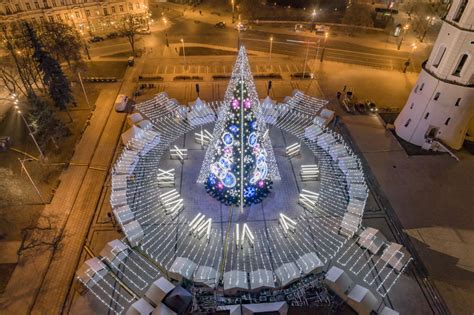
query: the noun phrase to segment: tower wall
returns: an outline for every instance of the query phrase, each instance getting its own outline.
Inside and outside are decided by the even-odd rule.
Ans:
[[[419,146],[423,145],[428,135],[439,139],[454,149],[460,149],[474,115],[474,0],[454,0],[449,12],[446,17],[428,60],[423,64],[423,68],[415,85],[402,111],[395,121],[395,129],[398,136],[407,141]]]

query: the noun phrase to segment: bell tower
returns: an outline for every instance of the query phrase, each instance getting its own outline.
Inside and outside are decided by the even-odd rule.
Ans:
[[[397,135],[403,139],[418,146],[423,146],[428,138],[435,138],[454,149],[461,149],[470,123],[474,123],[474,0],[453,0],[448,13],[442,22],[442,26],[429,58],[424,62],[418,79],[402,111],[395,121],[395,130]]]

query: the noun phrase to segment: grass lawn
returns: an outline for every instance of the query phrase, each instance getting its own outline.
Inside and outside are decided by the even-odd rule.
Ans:
[[[93,61],[87,63],[87,71],[85,76],[92,77],[112,77],[121,78],[123,77],[127,67],[127,61]]]

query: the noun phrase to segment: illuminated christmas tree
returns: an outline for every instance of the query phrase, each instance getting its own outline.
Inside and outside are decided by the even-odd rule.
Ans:
[[[269,137],[267,128],[260,111],[260,105],[249,66],[245,48],[241,47],[219,115],[213,134],[213,139],[208,148],[198,181],[204,183],[207,192],[226,205],[239,205],[246,206],[261,202],[269,193],[272,187],[272,180],[279,179],[279,174]]]

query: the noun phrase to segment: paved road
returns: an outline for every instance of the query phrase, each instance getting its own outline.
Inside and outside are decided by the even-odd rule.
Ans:
[[[276,54],[282,54],[301,58],[305,58],[306,52],[309,45],[308,58],[320,58],[324,48],[324,59],[332,61],[389,69],[402,69],[405,62],[410,56],[408,52],[374,48],[350,43],[330,37],[326,42],[322,36],[315,36],[308,41],[308,37],[297,34],[292,35],[282,34],[273,34],[272,52]],[[232,28],[218,29],[211,24],[177,18],[172,27],[165,32],[155,32],[138,40],[137,48],[160,48],[164,47],[167,37],[170,44],[179,43],[182,37],[186,43],[197,43],[215,45],[227,47],[238,47],[238,32]],[[269,39],[271,35],[266,31],[257,29],[247,31],[240,34],[241,40],[250,50],[269,52],[270,46]],[[111,54],[129,49],[128,41],[124,38],[92,44],[91,52],[94,56]],[[416,71],[418,67],[410,68]],[[420,64],[416,60],[413,64]],[[306,40],[309,44],[304,43]]]

